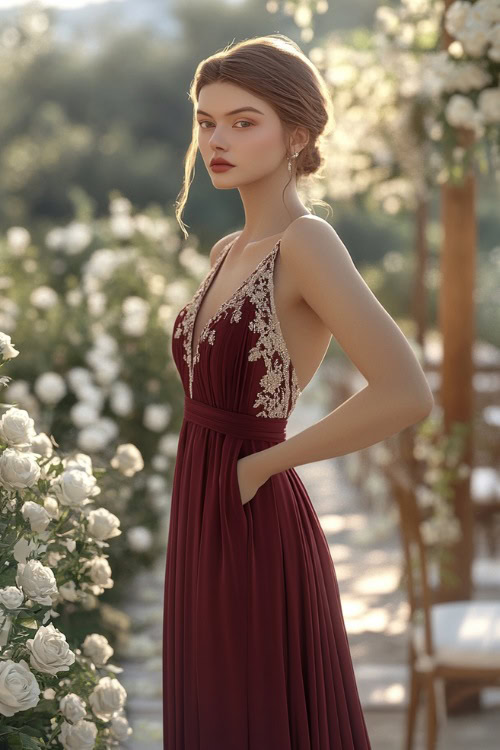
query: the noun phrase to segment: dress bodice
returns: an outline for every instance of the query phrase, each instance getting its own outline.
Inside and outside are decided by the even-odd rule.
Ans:
[[[232,411],[241,411],[263,417],[289,417],[301,392],[276,311],[274,291],[274,268],[280,245],[279,239],[272,249],[260,262],[254,270],[206,322],[200,332],[197,342],[193,341],[195,323],[202,301],[233,243],[227,243],[192,298],[179,312],[174,322],[172,341],[172,353],[187,396]]]

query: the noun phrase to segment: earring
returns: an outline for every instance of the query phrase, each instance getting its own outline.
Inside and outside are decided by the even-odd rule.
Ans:
[[[292,168],[291,165],[291,159],[293,158],[297,158],[300,152],[298,151],[291,156],[293,157],[288,157],[288,170],[290,173]]]

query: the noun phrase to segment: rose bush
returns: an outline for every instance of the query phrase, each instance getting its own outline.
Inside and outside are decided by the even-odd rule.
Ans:
[[[108,661],[115,652],[104,635],[96,633],[87,634],[81,647],[70,634],[57,628],[52,621],[59,617],[65,606],[84,607],[114,584],[106,550],[110,539],[121,535],[120,519],[107,509],[91,507],[102,492],[96,480],[107,470],[94,469],[90,457],[81,453],[61,458],[55,451],[53,437],[35,431],[35,423],[26,410],[2,403],[5,410],[0,419],[0,647],[0,747],[5,748],[47,748],[57,741],[67,750],[105,749],[116,746],[131,733],[125,714],[126,690],[115,676],[123,670]],[[133,476],[142,466],[140,453],[135,446],[122,444],[111,465],[125,477]],[[19,354],[7,334],[0,332],[0,367]],[[7,378],[0,378],[0,386],[6,385]]]
[[[106,497],[106,509],[120,518],[122,534],[115,537],[108,554],[115,581],[105,600],[119,604],[120,597],[127,594],[130,578],[143,566],[152,565],[165,546],[165,529],[161,522],[169,514],[170,488],[182,414],[182,387],[173,362],[170,341],[173,318],[195,290],[209,266],[208,256],[202,253],[193,235],[182,248],[176,221],[156,207],[136,211],[129,201],[115,190],[110,194],[109,215],[69,220],[66,224],[45,228],[10,226],[0,240],[0,331],[24,344],[22,361],[13,359],[11,365],[14,382],[7,385],[4,398],[35,419],[39,429],[33,445],[41,456],[54,449],[46,434],[52,433],[67,454],[75,447],[91,458],[106,462],[122,476],[136,477],[133,485],[117,488],[112,479],[102,475],[99,484]],[[86,496],[88,479],[80,473],[73,477],[68,468],[43,506],[49,515],[55,498],[58,508],[79,503],[79,495]],[[8,429],[23,436],[22,417],[18,414]],[[25,472],[36,471],[36,462],[26,461]],[[141,535],[142,545],[131,546],[143,529],[150,531]],[[118,434],[122,445],[116,447]]]

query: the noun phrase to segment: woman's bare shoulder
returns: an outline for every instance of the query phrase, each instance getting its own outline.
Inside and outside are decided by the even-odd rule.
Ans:
[[[210,252],[210,264],[212,267],[215,263],[220,253],[226,245],[238,236],[241,232],[241,230],[238,230],[223,237],[214,244]]]

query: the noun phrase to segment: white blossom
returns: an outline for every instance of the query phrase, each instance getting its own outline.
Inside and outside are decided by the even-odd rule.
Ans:
[[[94,722],[82,719],[74,724],[68,724],[66,721],[62,722],[59,740],[65,750],[92,750],[95,745],[95,741],[97,737],[97,728]]]
[[[114,468],[119,470],[125,476],[130,477],[144,468],[144,463],[143,458],[138,448],[132,443],[118,445],[114,456],[110,459],[110,465]]]
[[[131,549],[137,552],[141,552],[149,550],[152,544],[153,538],[151,531],[146,526],[136,526],[131,528],[127,532],[127,540]]]
[[[0,331],[0,353],[1,357],[5,360],[11,359],[16,357],[20,354],[11,343],[11,337],[7,334]]]
[[[22,489],[34,486],[40,477],[41,470],[37,460],[36,454],[28,451],[19,451],[12,448],[6,448],[0,456],[0,482],[6,489]]]
[[[114,583],[111,577],[112,573],[111,569],[107,560],[104,556],[97,556],[88,561],[83,565],[83,569],[87,570],[92,581],[98,586],[104,589],[113,587]]]
[[[26,661],[22,659],[17,663],[9,659],[5,660],[0,660],[0,714],[4,716],[12,716],[20,711],[24,711],[37,705],[40,698],[40,687],[35,677],[30,670]]]
[[[124,706],[127,694],[125,689],[117,679],[108,676],[100,679],[97,685],[89,696],[89,702],[95,715],[99,718],[105,721],[110,720],[112,716]]]
[[[51,569],[37,560],[30,560],[26,563],[19,563],[17,567],[16,582],[27,597],[43,605],[51,605],[55,596],[57,595],[57,585],[55,577]]]
[[[32,291],[29,298],[32,305],[38,309],[47,310],[52,308],[58,304],[58,296],[54,289],[46,285],[40,285]]]
[[[54,448],[49,436],[43,432],[35,435],[32,439],[31,447],[31,451],[46,458],[51,457],[54,452]]]
[[[70,580],[59,586],[59,593],[63,599],[67,601],[74,602],[78,600],[78,591],[74,580]]]
[[[4,605],[7,609],[14,609],[19,607],[23,604],[24,596],[22,590],[15,586],[7,586],[0,589],[0,603]]]
[[[167,404],[149,404],[144,408],[143,424],[148,429],[155,432],[162,432],[168,424],[171,414],[171,407]]]
[[[88,518],[88,526],[87,531],[93,538],[101,540],[106,540],[121,534],[121,530],[119,529],[120,521],[118,517],[105,508],[100,508],[90,511]]]
[[[67,393],[67,388],[64,379],[57,372],[46,372],[41,375],[35,380],[34,389],[36,394],[43,403],[51,405],[57,404]]]
[[[485,123],[500,123],[500,88],[488,88],[481,91],[478,97],[478,107]]]
[[[129,726],[129,722],[125,716],[118,715],[111,719],[111,731],[115,738],[121,741],[126,740],[128,736],[132,734],[133,732],[132,728]]]
[[[54,675],[61,671],[68,671],[70,666],[75,662],[76,655],[69,647],[65,635],[51,624],[44,626],[40,626],[34,638],[27,639],[26,646],[31,652],[30,659],[30,663],[32,667],[42,672]]]
[[[6,233],[7,244],[12,253],[15,257],[19,257],[23,256],[31,241],[31,236],[29,231],[25,227],[19,226],[10,226]]]
[[[105,636],[97,633],[87,635],[82,645],[84,653],[93,661],[96,666],[100,667],[106,664],[106,663],[113,654],[114,650],[109,643]]]
[[[24,447],[29,447],[36,434],[34,426],[34,421],[26,410],[14,407],[10,407],[3,415],[0,419],[0,436],[8,445],[19,448]]]
[[[69,693],[60,699],[59,704],[60,709],[63,716],[74,724],[85,717],[87,711],[85,701],[83,701],[81,697],[74,693]]]
[[[45,508],[39,504],[33,501],[25,501],[21,508],[21,512],[25,520],[29,521],[31,528],[31,530],[37,533],[43,532],[47,527],[51,519]]]
[[[96,485],[96,480],[95,476],[79,469],[67,469],[55,479],[51,486],[51,490],[55,495],[60,504],[71,507],[78,507],[84,505],[90,496],[94,495],[93,491]]]

